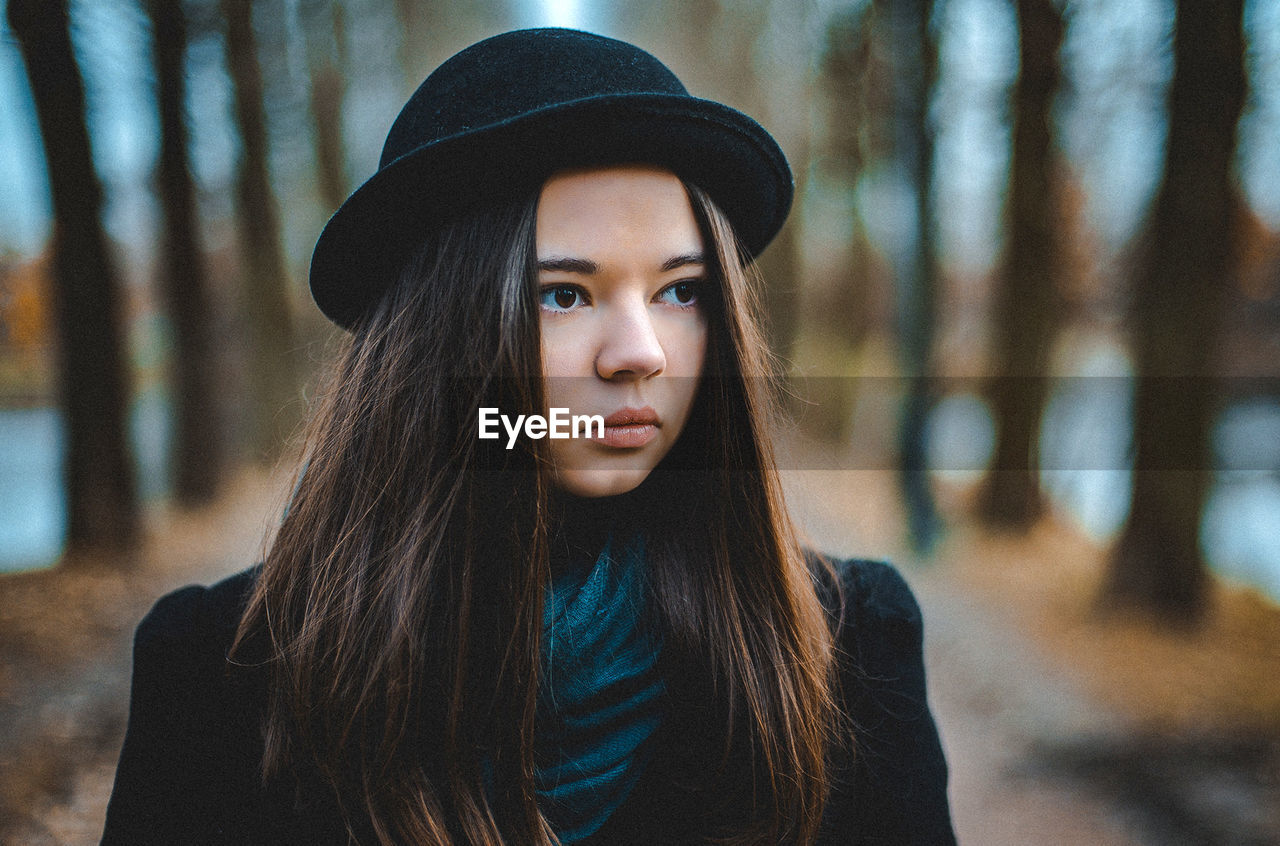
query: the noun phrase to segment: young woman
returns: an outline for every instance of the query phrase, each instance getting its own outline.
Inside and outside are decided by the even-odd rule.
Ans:
[[[571,30],[511,32],[477,44],[443,64],[412,97],[391,129],[378,172],[332,217],[316,247],[310,278],[317,305],[351,335],[310,426],[297,490],[264,564],[208,588],[189,587],[161,599],[137,630],[131,711],[103,843],[360,843],[371,844],[951,843],[944,760],[925,696],[919,611],[903,580],[886,564],[830,561],[802,552],[783,503],[769,439],[769,367],[754,317],[752,256],[779,230],[793,189],[783,154],[759,125],[723,105],[693,98],[658,60],[629,44]]]

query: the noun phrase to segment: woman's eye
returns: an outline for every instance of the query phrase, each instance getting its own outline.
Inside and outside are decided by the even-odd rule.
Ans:
[[[700,283],[696,281],[690,280],[676,283],[665,288],[659,295],[660,299],[671,304],[682,307],[689,307],[697,303]]]
[[[544,287],[540,293],[540,306],[553,311],[567,311],[582,303],[583,298],[579,290],[575,287],[567,285]]]

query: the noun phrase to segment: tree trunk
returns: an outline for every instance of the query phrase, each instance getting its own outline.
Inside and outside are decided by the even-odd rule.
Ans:
[[[1135,278],[1132,315],[1137,378],[1134,425],[1135,461],[1130,516],[1113,554],[1103,596],[1103,604],[1139,608],[1177,625],[1195,623],[1207,606],[1209,580],[1198,542],[1202,510],[1211,476],[1210,432],[1217,394],[1211,371],[1222,322],[1225,298],[1235,272],[1233,241],[1239,210],[1233,198],[1232,173],[1237,127],[1245,96],[1244,44],[1242,30],[1243,0],[1179,0],[1174,41],[1174,74],[1170,91],[1169,130],[1163,175],[1148,224],[1147,242]]]
[[[173,334],[172,388],[175,423],[170,459],[175,499],[187,507],[208,502],[215,496],[225,471],[215,383],[216,361],[213,346],[208,277],[201,252],[194,183],[190,172],[188,134],[185,115],[186,80],[184,63],[187,35],[181,0],[149,0],[146,4],[152,27],[161,137],[157,179],[164,220],[162,285]]]
[[[459,25],[469,29],[472,24],[462,22],[470,4],[461,4],[456,1],[446,6],[437,0],[393,0],[396,20],[400,30],[400,38],[397,48],[400,68],[403,74],[406,98],[419,86],[426,76],[458,49],[465,45],[452,44],[458,33]]]
[[[345,161],[345,149],[342,119],[344,96],[343,68],[344,62],[344,22],[342,4],[332,0],[310,0],[302,6],[302,25],[307,46],[309,80],[310,109],[313,122],[316,165],[321,198],[330,213],[345,201],[349,190]]]
[[[828,21],[821,61],[821,76],[826,94],[827,132],[818,172],[825,171],[852,196],[869,161],[878,161],[885,152],[875,143],[889,124],[871,92],[882,90],[889,77],[878,73],[877,49],[875,17],[867,7],[852,7],[839,12]],[[817,326],[823,334],[840,338],[844,349],[854,351],[864,343],[872,326],[872,298],[871,247],[861,213],[856,208],[851,216],[851,231],[848,246],[849,256],[845,271],[835,282],[835,286],[821,302],[807,304],[804,322]],[[846,374],[826,396],[833,410],[823,417],[824,435],[834,443],[848,443],[852,412],[858,400],[858,379]]]
[[[221,0],[227,27],[225,43],[227,66],[233,82],[236,121],[242,144],[237,175],[237,210],[244,276],[243,301],[249,333],[248,367],[251,389],[252,449],[258,458],[268,460],[279,453],[300,413],[295,400],[298,372],[280,227],[268,171],[268,148],[261,73],[252,26],[252,0]]]
[[[937,46],[930,27],[932,0],[877,0],[875,10],[888,21],[896,66],[894,100],[896,155],[913,196],[916,216],[912,247],[900,262],[896,274],[900,346],[906,375],[906,393],[899,425],[899,479],[908,515],[908,540],[916,550],[930,551],[942,527],[928,481],[925,427],[935,399],[930,372],[936,320],[938,273],[936,238],[936,210],[933,195],[934,132],[927,113],[937,79]]]
[[[27,68],[48,167],[54,223],[53,247],[55,311],[59,344],[59,393],[66,429],[65,483],[67,494],[67,551],[73,555],[86,551],[127,549],[136,542],[140,528],[133,455],[128,438],[127,411],[130,391],[127,377],[122,292],[100,219],[102,190],[92,162],[83,86],[70,41],[67,0],[9,0],[8,21],[19,42]]]
[[[799,330],[799,303],[803,295],[803,282],[800,271],[802,259],[797,230],[797,216],[794,211],[773,241],[758,260],[758,266],[765,281],[762,292],[762,309],[765,315],[765,330],[770,347],[784,362],[790,362]],[[805,175],[799,168],[807,168],[807,157],[804,150],[792,157],[791,165],[795,168],[795,204],[799,206],[805,185]]]
[[[1056,192],[1052,107],[1059,80],[1059,52],[1065,25],[1055,0],[1016,0],[1020,45],[1020,73],[1014,100],[1013,133],[1009,195],[1006,216],[1007,244],[996,297],[994,377],[987,388],[997,426],[993,466],[985,480],[977,508],[983,522],[996,528],[1027,529],[1043,511],[1039,481],[1039,429],[1047,391],[1047,368],[1057,306],[1059,204]]]
[[[790,364],[799,328],[799,304],[804,296],[798,226],[808,167],[807,137],[801,132],[786,146],[795,184],[792,212],[771,244],[759,258],[758,266],[766,283],[761,290],[761,305],[765,318],[765,331],[771,350],[780,357],[784,366]],[[768,80],[762,79],[757,69],[757,59],[769,26],[769,4],[740,2],[730,12],[722,3],[717,11],[705,7],[700,11],[711,16],[702,20],[702,26],[692,25],[691,32],[702,32],[705,52],[717,61],[726,84],[726,101],[764,121],[769,113]],[[785,144],[783,121],[773,130]],[[686,14],[696,14],[699,10],[687,9]]]

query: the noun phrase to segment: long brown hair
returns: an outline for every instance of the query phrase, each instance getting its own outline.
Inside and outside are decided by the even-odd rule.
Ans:
[[[264,782],[307,773],[335,799],[352,840],[373,843],[551,844],[556,840],[534,801],[533,731],[548,556],[550,470],[542,441],[523,438],[516,449],[476,437],[479,406],[543,414],[535,241],[536,193],[507,204],[477,209],[430,233],[373,312],[355,326],[307,432],[304,471],[244,614],[234,650],[256,638],[266,643],[270,685],[265,721]],[[722,730],[699,777],[709,795],[747,797],[709,836],[734,843],[807,843],[815,837],[827,789],[826,754],[835,720],[832,637],[785,508],[771,449],[771,372],[756,320],[753,271],[724,216],[701,190],[687,186],[718,284],[707,293],[710,341],[696,407],[672,454],[652,473],[649,488],[680,490],[652,501],[680,504],[646,536],[652,587],[664,633],[664,665],[683,669],[670,683],[674,702],[687,702]],[[744,771],[727,763],[738,754],[751,763]]]

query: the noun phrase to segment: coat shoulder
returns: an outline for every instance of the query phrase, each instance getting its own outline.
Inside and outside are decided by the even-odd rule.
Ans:
[[[859,558],[837,559],[816,552],[806,551],[806,559],[818,596],[832,623],[838,641],[846,644],[850,638],[878,634],[902,640],[905,648],[917,646],[922,638],[923,622],[920,607],[910,587],[898,569],[888,562]]]
[[[136,629],[129,717],[101,842],[107,846],[149,844],[249,842],[240,837],[259,798],[261,744],[258,724],[259,698],[246,673],[235,673],[227,656],[258,570],[252,567],[209,586],[189,585],[159,598]]]
[[[141,656],[178,652],[194,659],[213,652],[216,647],[221,647],[222,654],[230,646],[260,569],[260,564],[229,576],[210,586],[190,585],[175,590],[159,598],[137,628],[135,635],[135,652]]]
[[[835,787],[825,813],[822,843],[955,844],[946,792],[947,767],[937,728],[928,704],[923,657],[923,622],[919,604],[901,572],[886,562],[862,559],[833,560],[810,552],[808,559],[820,597],[832,623],[839,660],[839,697],[853,734],[853,757],[836,757]]]

